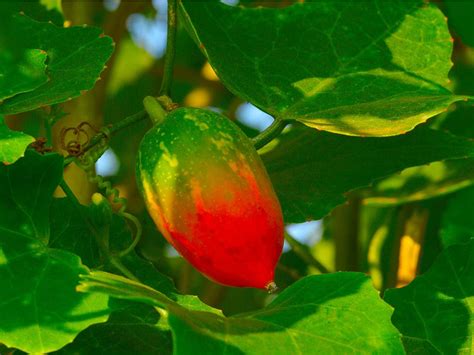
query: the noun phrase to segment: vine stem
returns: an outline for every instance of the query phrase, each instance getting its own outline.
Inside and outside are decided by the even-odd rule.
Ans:
[[[79,209],[81,208],[81,205],[79,201],[69,186],[64,179],[62,179],[59,184],[59,185],[67,197],[68,198],[69,198],[76,208]]]
[[[142,233],[142,228],[141,224],[137,218],[133,215],[129,213],[121,211],[121,215],[130,220],[135,225],[136,229],[136,233],[135,237],[132,242],[126,249],[119,253],[119,257],[123,257],[127,255],[133,251],[140,241]]]
[[[294,252],[304,260],[308,264],[313,266],[317,269],[322,273],[330,273],[330,271],[319,261],[310,253],[306,250],[305,246],[291,236],[285,232],[285,239],[291,247]]]
[[[86,223],[88,227],[92,232],[101,251],[110,263],[125,276],[135,281],[139,281],[137,277],[122,263],[120,259],[115,256],[111,254],[108,248],[102,241],[101,237],[97,231],[91,223],[88,217],[83,214],[82,206],[72,190],[64,179],[62,179],[59,185],[66,195],[68,199],[70,199],[79,213],[79,214]]]
[[[108,138],[112,135],[125,128],[141,121],[145,120],[149,116],[145,110],[142,110],[121,120],[115,124],[109,126],[105,128],[99,133],[94,136],[89,143],[84,149],[82,153],[84,153],[88,151],[98,144],[104,139]],[[69,164],[77,157],[73,156],[67,156],[64,162],[64,166]]]
[[[119,131],[144,120],[148,117],[148,113],[144,109],[132,115],[128,116],[115,124],[105,128],[99,133],[92,138],[88,145],[84,148],[83,153],[84,153],[91,149],[103,140],[108,138]],[[275,119],[269,127],[252,139],[252,141],[256,149],[260,149],[278,136],[289,123],[288,120]],[[68,156],[65,158],[64,165],[67,166],[77,158],[74,156]]]
[[[289,121],[276,118],[269,127],[268,127],[258,135],[252,139],[254,145],[257,150],[261,148],[267,144],[279,135],[287,125]]]
[[[168,0],[168,6],[167,15],[168,19],[167,30],[167,44],[165,57],[163,77],[161,85],[160,92],[159,96],[165,95],[170,96],[171,87],[173,78],[173,71],[174,61],[176,50],[177,17],[177,0]]]
[[[133,124],[141,121],[147,118],[148,114],[145,110],[142,110],[121,120],[115,124],[105,128],[104,131],[94,136],[90,142],[83,151],[85,152],[89,150],[101,141],[101,139],[106,138],[110,135],[112,135],[121,130]]]

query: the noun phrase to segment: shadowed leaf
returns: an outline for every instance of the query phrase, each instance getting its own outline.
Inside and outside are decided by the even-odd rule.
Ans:
[[[350,137],[311,130],[303,127],[297,127],[280,136],[272,149],[262,155],[264,162],[282,206],[286,223],[295,223],[322,218],[335,207],[345,201],[344,194],[359,187],[367,186],[376,180],[411,166],[416,166],[440,160],[468,157],[474,157],[474,142],[454,136],[450,134],[421,127],[407,134],[388,138],[374,138]]]
[[[445,247],[456,244],[465,243],[474,237],[474,188],[471,187],[460,191],[453,196],[449,201],[442,219],[441,230],[440,232],[442,243]]]
[[[448,248],[443,252],[428,271],[403,288],[387,290],[385,294],[385,300],[395,308],[392,320],[394,324],[404,336],[403,340],[407,353],[450,354],[448,353],[467,354],[472,353],[472,349],[474,286],[472,275],[474,271],[474,239],[467,244],[454,245]]]

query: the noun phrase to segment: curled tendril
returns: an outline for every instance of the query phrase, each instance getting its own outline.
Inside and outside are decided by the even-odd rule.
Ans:
[[[101,176],[96,174],[95,169],[95,163],[103,154],[108,148],[108,138],[110,134],[108,127],[100,130],[103,136],[100,141],[100,142],[86,152],[82,149],[80,154],[76,155],[79,166],[85,171],[88,177],[89,181],[96,184],[114,204],[118,206],[117,214],[123,217],[133,223],[136,229],[136,233],[130,246],[118,254],[121,257],[130,253],[136,246],[140,240],[142,233],[142,227],[140,221],[133,215],[127,212],[126,211],[128,202],[126,198],[120,196],[118,189],[112,187],[112,184]],[[84,145],[85,147],[88,143],[87,141]],[[68,153],[72,155],[69,151]]]
[[[93,131],[95,133],[100,132],[88,122],[85,121],[80,123],[77,127],[62,127],[60,134],[60,140],[61,148],[67,151],[69,155],[74,156],[79,156],[84,153],[84,148],[89,144],[90,140],[90,136],[86,128]],[[66,138],[71,137],[71,139],[66,142]]]

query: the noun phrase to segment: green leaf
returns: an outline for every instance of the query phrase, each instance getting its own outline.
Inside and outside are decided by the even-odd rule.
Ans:
[[[474,237],[474,188],[471,187],[460,191],[455,194],[453,198],[449,200],[448,204],[442,219],[441,230],[440,232],[442,243],[445,247],[456,244],[465,243]]]
[[[276,117],[297,120],[313,128],[348,135],[371,136],[389,136],[404,133],[430,118],[446,110],[450,104],[463,98],[452,94],[447,88],[449,71],[451,67],[452,42],[444,16],[435,6],[425,4],[422,0],[394,1],[373,0],[364,2],[334,1],[301,2],[285,8],[247,8],[239,6],[228,6],[216,1],[199,2],[187,0],[182,2],[180,9],[188,30],[206,56],[221,80],[232,92]]]
[[[370,279],[359,273],[340,273],[311,276],[304,278],[283,291],[275,300],[262,310],[237,316],[227,317],[200,311],[191,311],[167,298],[155,290],[126,279],[99,272],[84,277],[80,290],[91,292],[102,292],[116,297],[129,299],[167,308],[169,313],[169,321],[174,335],[174,354],[204,353],[209,354],[258,354],[263,349],[274,349],[278,353],[323,353],[372,352],[398,354],[403,352],[399,335],[390,322],[391,310],[379,297],[377,292],[372,288]]]
[[[11,233],[18,233],[27,235],[37,240],[47,244],[49,237],[49,214],[48,207],[51,201],[52,195],[62,177],[62,159],[59,155],[53,154],[42,156],[32,151],[27,151],[25,157],[21,159],[14,164],[9,166],[0,166],[0,194],[1,192],[0,204],[2,213],[0,213],[0,223],[2,230]]]
[[[322,218],[335,207],[345,201],[344,194],[357,188],[369,185],[376,180],[411,166],[421,165],[440,160],[467,157],[474,157],[474,142],[454,136],[450,134],[421,127],[407,134],[388,138],[372,138],[350,137],[315,131],[302,127],[296,127],[279,137],[273,149],[264,153],[262,157],[281,203],[286,223],[293,223]]]
[[[167,321],[161,317],[154,307],[121,300],[115,300],[108,303],[112,313],[107,322],[93,325],[80,333],[73,343],[58,352],[66,354],[73,352],[90,353],[123,353],[133,349],[138,353],[171,353],[171,335]],[[121,273],[105,259],[98,247],[94,234],[98,233],[104,241],[108,239],[111,253],[115,254],[125,249],[132,241],[131,233],[124,219],[115,213],[110,220],[106,213],[100,213],[94,204],[90,206],[76,205],[66,198],[53,199],[51,207],[51,246],[69,251],[79,255],[85,264],[90,267],[99,267],[113,273]],[[146,284],[160,291],[173,300],[177,301],[191,309],[221,313],[201,302],[196,296],[179,294],[170,279],[158,272],[151,263],[139,257],[133,252],[121,259],[123,263],[139,279]]]
[[[67,355],[72,354],[112,354],[116,355],[133,353],[142,355],[147,354],[172,354],[172,342],[171,331],[168,329],[162,329],[168,326],[160,324],[162,320],[154,308],[144,304],[140,304],[121,300],[110,301],[113,312],[106,323],[94,324],[79,334],[73,342],[54,354],[56,355],[63,354]]]
[[[473,352],[472,344],[474,300],[474,280],[472,276],[474,272],[474,239],[467,244],[454,245],[446,249],[427,272],[423,275],[419,276],[407,286],[402,288],[387,290],[385,294],[385,300],[395,308],[392,321],[402,334],[406,351],[410,354],[417,353],[444,354],[468,354]]]
[[[6,4],[0,4],[0,21],[2,24],[0,31],[0,104],[4,100],[17,94],[31,91],[46,83],[48,80],[46,73],[46,63],[47,53],[43,50],[35,47],[23,39],[21,32],[17,35],[18,31],[17,22],[17,16],[14,11],[17,4]],[[15,33],[14,37],[11,33]]]
[[[390,308],[380,300],[376,291],[372,288],[370,280],[364,274],[350,273],[338,273],[306,277],[284,291],[265,309],[245,315],[228,318],[223,321],[214,317],[206,317],[202,314],[192,317],[183,313],[170,315],[170,323],[175,334],[176,354],[186,354],[198,346],[201,353],[259,354],[261,349],[274,349],[279,353],[285,354],[366,352],[371,353],[375,352],[396,354],[403,353],[399,336],[389,321],[391,312]]]
[[[39,49],[19,48],[11,50],[3,45],[1,40],[0,43],[0,103],[4,100],[19,93],[31,91],[37,88],[47,82],[48,78],[46,74],[46,61],[47,55],[45,51]]]
[[[2,26],[0,30],[0,38],[11,38],[12,28],[15,34],[14,41],[19,48],[28,48],[47,52],[48,58],[47,74],[50,80],[35,89],[35,90],[17,95],[6,100],[0,105],[0,113],[7,114],[13,114],[32,110],[43,106],[50,105],[66,101],[78,96],[85,90],[91,89],[94,85],[113,51],[113,43],[111,38],[103,35],[100,29],[91,27],[80,27],[62,28],[50,23],[38,22],[25,15],[9,11],[8,5],[1,3],[0,12],[4,10],[12,25],[6,29]]]
[[[111,221],[105,220],[90,206],[76,205],[66,198],[53,200],[51,207],[51,246],[69,251],[80,256],[86,266],[93,268],[104,268],[108,271],[119,274],[118,270],[102,257],[93,233],[108,233],[102,238],[111,242],[109,246],[111,254],[117,254],[128,247],[132,240],[131,233],[123,217],[114,214]],[[214,308],[208,306],[200,301],[196,296],[179,294],[170,278],[162,274],[149,262],[138,256],[134,251],[122,258],[123,264],[134,272],[135,276],[144,283],[160,291],[170,298],[188,306],[193,309],[217,312]],[[76,238],[70,238],[72,234]]]
[[[435,198],[444,195],[449,194],[474,184],[474,159],[459,159],[447,161],[435,162],[429,165],[409,168],[400,173],[386,178],[379,182],[371,189],[367,191],[368,197],[364,198],[363,203],[367,205],[387,206],[396,205]]]
[[[67,250],[81,257],[82,262],[90,268],[95,268],[103,265],[107,262],[101,253],[96,241],[95,233],[102,235],[107,233],[104,239],[108,239],[109,234],[113,235],[115,240],[119,240],[121,247],[125,248],[130,237],[130,233],[123,222],[116,215],[113,221],[106,221],[105,218],[92,208],[87,206],[77,206],[67,198],[55,198],[52,202],[50,210],[51,215],[50,222],[51,220],[50,246],[55,248]]]
[[[100,353],[110,353],[117,354],[128,353],[132,349],[139,354],[158,353],[171,353],[171,334],[169,329],[162,329],[168,325],[153,307],[122,300],[110,300],[109,307],[112,312],[107,322],[93,325],[80,333],[74,342],[59,351],[58,354],[83,353],[91,354]],[[126,248],[131,241],[130,231],[123,219],[117,215],[113,215],[111,221],[106,213],[101,213],[95,205],[87,206],[77,206],[67,198],[53,199],[51,207],[51,246],[67,250],[81,256],[84,263],[90,267],[100,267],[118,273],[116,269],[105,260],[98,247],[94,234],[97,233],[105,239],[110,241],[111,253],[117,252]],[[156,271],[153,266],[132,253],[124,261],[127,267],[143,280],[166,292],[174,292],[175,290],[170,280]]]
[[[61,5],[61,0],[31,0],[27,1],[15,1],[5,2],[0,5],[4,6],[3,10],[8,10],[3,12],[3,15],[5,15],[9,12],[24,13],[29,17],[37,21],[44,22],[51,22],[58,26],[62,27],[64,22],[64,18],[62,14]]]
[[[35,140],[34,138],[21,132],[10,130],[4,121],[3,117],[0,114],[0,162],[3,162],[5,164],[11,164],[23,156],[27,146]]]
[[[28,151],[24,158],[9,166],[0,166],[0,312],[1,316],[0,329],[0,343],[31,353],[44,353],[56,350],[71,342],[78,333],[92,324],[105,321],[108,317],[107,298],[102,295],[84,295],[74,291],[81,274],[89,272],[76,255],[65,251],[49,248],[47,244],[49,239],[49,206],[53,192],[62,178],[63,160],[59,155],[53,154],[43,156]]]

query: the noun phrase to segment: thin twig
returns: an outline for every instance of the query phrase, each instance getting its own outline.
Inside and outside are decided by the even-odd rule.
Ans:
[[[76,208],[80,211],[80,212],[82,216],[82,212],[81,208],[82,206],[77,198],[69,186],[64,179],[62,179],[59,184],[59,185],[65,194],[67,198],[69,198]]]
[[[176,47],[177,19],[177,0],[168,0],[168,12],[167,39],[167,43],[164,66],[164,70],[162,82],[159,96],[165,95],[170,96],[171,87],[173,78],[173,70]]]
[[[297,271],[287,266],[282,264],[283,263],[278,263],[277,266],[277,270],[279,270],[283,272],[295,280],[299,280],[301,277]]]
[[[285,233],[285,239],[291,247],[294,252],[304,260],[308,264],[313,266],[317,269],[322,273],[330,273],[331,271],[329,270],[310,253],[308,251],[306,247],[287,233]]]

